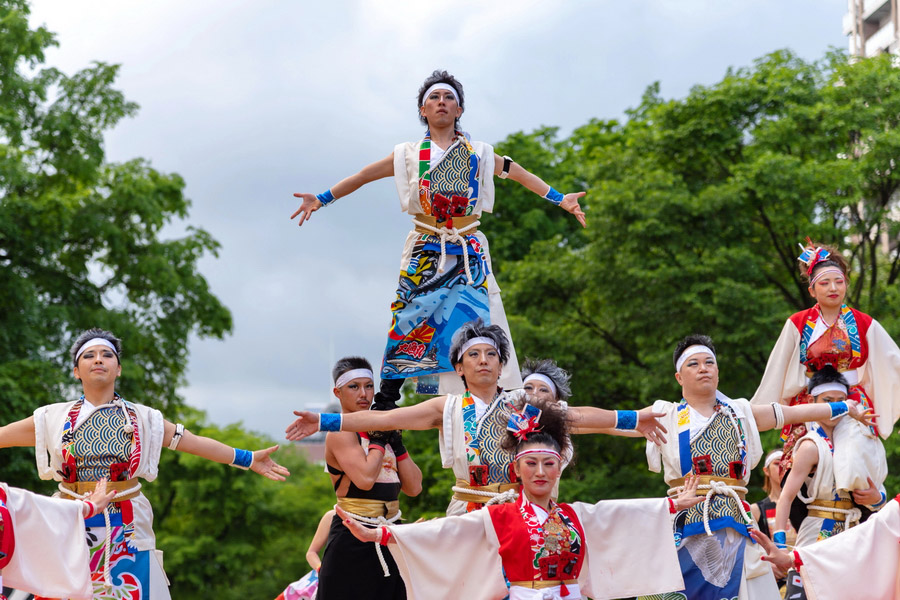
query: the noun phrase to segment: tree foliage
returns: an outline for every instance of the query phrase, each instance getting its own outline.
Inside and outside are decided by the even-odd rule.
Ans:
[[[231,315],[213,294],[196,266],[200,256],[217,252],[218,244],[206,231],[189,227],[182,236],[163,240],[163,228],[187,216],[190,201],[183,195],[184,182],[179,175],[158,172],[143,158],[115,164],[105,160],[103,134],[122,119],[134,115],[138,107],[113,86],[119,67],[98,62],[69,76],[44,64],[46,49],[57,44],[53,34],[42,27],[31,29],[28,24],[28,4],[23,0],[0,1],[0,335],[0,422],[6,423],[26,417],[38,406],[68,398],[74,394],[68,348],[79,331],[94,326],[111,330],[124,339],[123,372],[118,389],[128,399],[172,412],[182,406],[175,389],[184,384],[189,334],[220,337],[231,329]],[[34,461],[26,452],[5,451],[2,479],[34,488]]]
[[[487,220],[484,227],[493,247],[504,248],[506,255],[495,261],[519,356],[551,356],[574,373],[575,402],[605,406],[643,406],[658,398],[678,398],[671,355],[675,342],[687,333],[710,333],[718,345],[723,392],[736,397],[750,397],[756,388],[777,335],[788,315],[813,304],[794,260],[805,236],[840,246],[852,263],[849,303],[876,316],[893,336],[899,335],[900,215],[895,199],[900,179],[894,160],[900,155],[900,72],[887,56],[853,62],[834,52],[815,62],[804,61],[784,50],[760,58],[751,67],[731,70],[716,84],[694,87],[685,98],[665,100],[653,84],[623,122],[593,120],[561,140],[552,129],[511,136],[497,147],[509,156],[537,156],[535,147],[550,155],[544,175],[559,188],[587,190],[588,229],[581,232],[567,214],[532,208],[534,200],[517,202],[498,219]],[[575,441],[581,451],[580,466],[562,488],[592,498],[661,491],[660,477],[646,474],[638,444],[604,437],[582,437]],[[529,233],[512,248],[494,241],[512,230]],[[900,467],[895,448],[889,442],[892,471]],[[534,211],[551,222],[534,228]]]

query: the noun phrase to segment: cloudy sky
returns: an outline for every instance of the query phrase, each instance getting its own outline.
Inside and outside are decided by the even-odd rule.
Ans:
[[[420,83],[435,67],[449,70],[463,82],[468,103],[462,126],[476,138],[493,143],[515,132],[552,124],[567,132],[593,118],[621,118],[624,110],[637,104],[646,85],[659,80],[665,97],[681,97],[695,84],[715,83],[730,66],[746,66],[763,54],[787,46],[806,59],[820,58],[830,46],[847,47],[840,27],[847,0],[496,0],[486,1],[364,0],[181,0],[35,0],[31,20],[56,32],[61,46],[48,52],[48,62],[71,73],[95,60],[122,64],[118,87],[141,106],[139,114],[111,131],[106,138],[109,161],[146,157],[158,170],[182,174],[193,205],[188,223],[205,228],[223,245],[219,258],[206,257],[200,266],[215,292],[234,314],[234,333],[223,341],[193,339],[185,398],[221,425],[240,420],[250,428],[280,438],[296,407],[323,405],[330,398],[330,368],[337,357],[353,353],[380,364],[408,217],[401,212],[392,180],[379,181],[319,212],[300,230],[288,218],[297,205],[292,192],[320,192],[368,163],[388,155],[396,143],[420,138],[423,131],[416,118],[415,96]]]

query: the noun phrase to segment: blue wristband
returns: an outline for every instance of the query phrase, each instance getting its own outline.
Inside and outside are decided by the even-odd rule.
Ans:
[[[787,549],[786,538],[786,532],[782,530],[778,530],[773,533],[772,539],[776,546],[780,549]]]
[[[881,497],[880,501],[870,506],[873,510],[879,508],[886,503],[887,498],[885,492],[881,491]]]
[[[316,195],[316,197],[325,207],[336,199],[332,192],[330,188],[324,192]]]
[[[839,402],[835,402],[829,403],[831,410],[831,420],[835,419],[848,413],[849,407],[847,403],[843,401]]]
[[[616,422],[615,429],[623,431],[632,431],[636,430],[638,422],[638,415],[637,411],[631,410],[616,410]]]
[[[339,413],[323,413],[319,415],[319,431],[330,432],[337,432],[341,431],[342,419],[342,415]]]
[[[253,462],[253,454],[251,451],[235,448],[234,449],[234,458],[230,465],[245,470],[250,468]]]
[[[547,193],[543,197],[556,205],[560,204],[564,198],[563,194],[551,187],[550,187]]]

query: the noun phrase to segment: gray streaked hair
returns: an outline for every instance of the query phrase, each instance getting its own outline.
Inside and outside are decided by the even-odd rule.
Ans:
[[[457,330],[453,337],[450,349],[450,356],[451,364],[456,365],[461,361],[459,354],[462,347],[468,340],[479,337],[485,337],[493,340],[498,350],[501,365],[506,365],[510,355],[510,341],[503,329],[497,325],[486,325],[481,318],[476,320],[467,322]]]
[[[556,388],[556,394],[557,400],[564,401],[568,400],[572,393],[570,383],[571,375],[566,371],[560,367],[551,359],[534,359],[526,358],[522,366],[521,373],[523,380],[533,373],[544,375],[549,378],[554,384]]]

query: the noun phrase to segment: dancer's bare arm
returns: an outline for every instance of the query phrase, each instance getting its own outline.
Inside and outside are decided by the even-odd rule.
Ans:
[[[608,433],[614,430],[617,420],[616,411],[587,406],[570,407],[568,411],[572,433],[578,434],[595,433]],[[638,411],[638,418],[637,429],[632,432],[616,431],[617,434],[633,437],[644,437],[659,445],[665,443],[667,430],[658,419],[665,414],[654,412],[648,407]]]
[[[383,467],[384,459],[384,448],[374,446],[370,446],[368,454],[361,446],[356,435],[350,432],[335,432],[328,434],[326,441],[326,461],[342,470],[354,485],[362,490],[370,490],[373,486]]]
[[[831,417],[831,409],[828,403],[821,403],[817,404],[803,404],[792,406],[783,406],[784,424],[794,424],[812,421],[828,421]],[[768,431],[776,426],[775,412],[771,404],[753,404],[751,408],[759,431]],[[868,426],[872,426],[877,415],[872,414],[872,411],[862,409],[858,402],[851,400],[846,400],[849,408],[847,416],[856,419]]]
[[[211,438],[197,435],[185,429],[176,450],[199,456],[218,463],[229,464],[234,460],[235,454],[234,448]],[[269,456],[278,449],[278,445],[268,448],[254,451],[251,470],[271,480],[282,481],[290,474],[287,468],[280,465]],[[168,446],[177,430],[175,424],[165,420],[163,445]]]
[[[387,411],[361,411],[342,415],[341,431],[365,432],[370,431],[417,430],[440,429],[442,422],[443,412],[446,396],[439,396],[418,404]],[[297,441],[319,431],[319,414],[306,411],[293,411],[298,418],[286,429],[286,438],[291,441]]]
[[[0,428],[0,448],[31,446],[35,446],[35,432],[34,417],[30,416]]]
[[[314,570],[318,571],[321,566],[321,561],[319,554],[324,547],[327,540],[331,524],[335,511],[330,510],[324,513],[320,521],[306,554],[307,561]]]
[[[341,198],[350,194],[364,185],[373,181],[394,175],[393,162],[393,152],[388,157],[367,165],[357,173],[342,180],[330,189],[335,199]],[[303,199],[301,205],[291,216],[291,220],[299,216],[298,226],[302,226],[310,218],[311,214],[323,206],[322,202],[317,199],[315,194],[307,193],[294,193],[295,197]]]
[[[508,178],[519,183],[536,194],[543,197],[551,186],[538,177],[514,161],[509,168]],[[559,206],[563,209],[572,214],[582,226],[586,227],[585,214],[581,208],[578,201],[586,192],[567,193]],[[505,158],[495,154],[495,175],[501,174]]]

